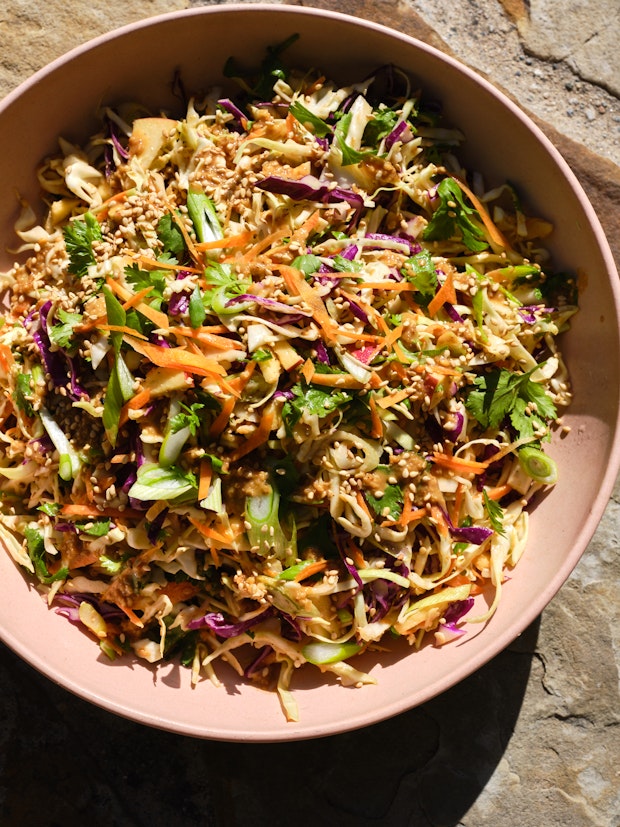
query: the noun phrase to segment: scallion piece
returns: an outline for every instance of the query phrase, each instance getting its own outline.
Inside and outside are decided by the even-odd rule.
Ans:
[[[518,453],[519,462],[524,471],[536,482],[548,485],[552,485],[556,483],[558,479],[558,470],[555,461],[546,455],[541,449],[531,446],[527,446],[520,449]]]

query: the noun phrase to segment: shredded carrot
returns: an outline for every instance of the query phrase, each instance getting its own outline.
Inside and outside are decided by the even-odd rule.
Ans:
[[[10,346],[3,344],[0,347],[0,366],[4,372],[8,374],[12,366],[14,361]]]
[[[132,623],[138,627],[143,629],[144,625],[142,620],[136,615],[130,607],[117,603],[121,609]]]
[[[249,243],[253,237],[253,233],[247,230],[235,235],[198,243],[194,246],[196,250],[202,252],[217,249],[225,249],[242,247]]]
[[[210,526],[205,525],[201,523],[195,518],[189,517],[189,522],[206,538],[222,544],[227,547],[234,543],[236,538],[230,533],[219,531]]]
[[[201,501],[207,497],[211,485],[212,477],[212,467],[209,459],[203,459],[200,464],[198,495],[198,500]]]
[[[410,389],[404,388],[388,395],[377,399],[377,403],[381,408],[386,409],[401,402],[410,396]]]
[[[404,281],[400,282],[396,281],[390,281],[386,280],[381,282],[370,282],[364,281],[358,285],[362,289],[387,290],[401,292],[412,292],[418,289],[416,287],[413,283]]]
[[[366,567],[366,563],[361,550],[358,545],[354,542],[352,538],[349,538],[345,546],[344,550],[348,557],[350,557],[353,562],[358,569],[362,569]]]
[[[428,305],[428,312],[429,316],[434,316],[445,303],[454,304],[456,303],[456,295],[455,291],[452,271],[449,271],[443,283]]]
[[[134,410],[139,409],[147,405],[150,400],[151,396],[151,389],[145,388],[140,391],[133,397],[129,400],[127,404],[130,409]]]
[[[377,409],[377,401],[374,393],[369,394],[369,403],[371,414],[371,436],[374,438],[382,438],[384,431],[383,421],[380,416]]]
[[[365,386],[348,373],[340,373],[326,374],[315,372],[312,377],[312,383],[325,386],[337,388],[357,389],[361,389]]]
[[[308,384],[310,383],[315,373],[314,365],[309,357],[304,363],[302,368],[300,372]]]
[[[169,320],[166,314],[152,308],[147,303],[140,303],[135,307],[139,312],[155,324],[157,328],[165,329],[169,327]],[[133,295],[130,290],[124,287],[117,281],[109,277],[105,280],[108,286],[123,302],[132,299]]]
[[[321,560],[310,563],[295,575],[294,580],[299,582],[324,570],[327,568],[327,561]]]
[[[335,340],[337,329],[336,323],[329,314],[322,299],[317,292],[305,279],[301,271],[292,267],[281,265],[279,269],[288,291],[292,297],[299,296],[311,309],[315,320],[322,329],[327,344],[332,344]]]
[[[244,350],[243,343],[235,339],[215,335],[201,328],[194,329],[189,327],[181,326],[174,326],[170,328],[170,332],[175,335],[187,338],[196,339],[209,346],[220,350],[239,349]]]
[[[218,362],[199,353],[194,353],[181,347],[171,348],[166,348],[137,340],[131,337],[126,337],[126,341],[130,344],[133,349],[150,360],[154,364],[160,367],[175,369],[214,380],[227,392],[237,395],[237,391],[224,379],[225,371]]]
[[[490,217],[486,209],[479,200],[464,182],[462,182],[459,178],[454,176],[454,179],[460,188],[467,196],[475,208],[478,212],[492,242],[507,251],[512,249],[509,243],[497,227]]]
[[[484,462],[473,460],[462,459],[442,452],[435,452],[432,459],[435,464],[454,471],[458,473],[465,473],[480,474],[485,472],[488,466],[488,462]]]
[[[359,490],[356,494],[356,500],[359,506],[364,512],[372,523],[373,521],[373,517],[363,496]]]
[[[385,337],[383,341],[383,348],[390,350],[400,337],[403,331],[403,325],[401,324],[391,330]]]
[[[234,408],[236,401],[235,396],[229,396],[224,399],[221,410],[212,423],[209,429],[209,435],[212,440],[219,436],[224,429],[229,420]]]
[[[180,271],[185,271],[194,274],[202,274],[203,270],[199,268],[195,268],[187,265],[181,265],[170,262],[165,262],[157,260],[147,256],[139,255],[135,259],[138,263],[151,269],[161,269],[179,272]]]
[[[70,503],[62,506],[60,513],[66,517],[90,517],[92,518],[109,517],[118,519],[123,518],[141,517],[142,513],[134,509],[128,508],[121,510],[105,506],[101,510],[97,504],[84,504]]]
[[[421,508],[413,509],[413,501],[411,497],[405,494],[403,508],[400,517],[395,523],[402,526],[406,526],[415,521],[421,519],[427,515],[427,512],[425,508]]]
[[[101,324],[97,325],[98,329],[116,332],[120,332],[124,334],[138,338],[143,340],[148,341],[148,337],[139,332],[134,329],[124,325]]]
[[[242,256],[242,260],[244,263],[248,263],[252,261],[271,246],[290,234],[290,230],[286,228],[274,231],[258,242],[248,251]]]
[[[458,525],[460,521],[460,517],[465,491],[465,485],[459,482],[455,495],[454,501],[450,511],[450,515],[453,525]]]
[[[234,391],[236,395],[239,395],[245,387],[255,371],[257,364],[254,360],[248,362],[242,372],[231,378],[228,384]]]
[[[133,194],[134,190],[130,189],[115,194],[102,202],[102,204],[92,210],[100,222],[106,218],[107,218],[110,208],[117,203],[125,200],[129,195]]]
[[[123,309],[127,310],[141,303],[142,299],[146,297],[151,291],[152,293],[153,288],[149,286],[144,288],[131,296],[131,297],[122,304]]]
[[[498,501],[508,494],[513,490],[511,485],[507,483],[495,487],[487,488],[486,493],[488,498],[493,501]]]
[[[231,455],[231,461],[234,462],[246,455],[258,447],[266,442],[270,434],[275,416],[274,411],[272,407],[268,407],[264,412],[257,427],[252,433]]]

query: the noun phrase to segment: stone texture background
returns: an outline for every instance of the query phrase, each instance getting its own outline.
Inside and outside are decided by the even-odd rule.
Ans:
[[[620,488],[617,484],[600,527],[577,568],[541,617],[511,646],[464,682],[423,706],[368,729],[318,741],[277,745],[239,745],[203,742],[153,730],[113,716],[74,697],[42,677],[4,648],[0,648],[0,823],[9,827],[40,825],[127,827],[147,825],[235,827],[324,824],[328,827],[479,827],[620,827],[619,650]],[[312,4],[386,23],[452,53],[504,89],[538,121],[576,171],[601,218],[618,262],[620,245],[620,4],[613,0],[318,0]],[[173,0],[5,0],[0,11],[0,97],[61,53],[108,29],[151,15],[208,3]]]

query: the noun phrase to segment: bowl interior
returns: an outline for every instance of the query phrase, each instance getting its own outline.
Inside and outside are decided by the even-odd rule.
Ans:
[[[486,628],[469,625],[467,637],[440,650],[428,645],[419,652],[399,652],[377,659],[371,669],[378,685],[352,690],[299,673],[293,683],[300,710],[300,723],[285,723],[275,694],[241,684],[233,673],[221,672],[222,688],[203,683],[191,689],[189,672],[172,664],[156,669],[137,662],[110,663],[91,640],[47,608],[34,589],[28,586],[8,555],[1,554],[0,634],[7,644],[43,673],[77,694],[112,711],[144,723],[187,734],[220,739],[264,741],[316,737],[369,724],[424,702],[472,672],[501,650],[533,620],[560,587],[582,554],[605,508],[618,468],[619,327],[617,274],[600,226],[577,181],[554,148],[514,105],[466,69],[427,46],[388,29],[337,14],[297,7],[249,5],[194,9],[133,25],[81,47],[39,73],[0,104],[0,177],[4,190],[0,205],[0,267],[12,263],[13,225],[18,212],[15,191],[34,204],[38,193],[34,169],[42,158],[57,147],[57,135],[79,144],[96,126],[96,106],[134,98],[152,108],[183,114],[170,85],[177,70],[187,90],[204,90],[222,81],[222,65],[231,54],[250,66],[258,65],[267,47],[299,32],[300,38],[285,55],[290,65],[313,66],[321,54],[321,68],[343,82],[355,81],[389,61],[403,67],[429,95],[442,102],[448,120],[466,133],[465,166],[481,171],[489,185],[511,179],[527,196],[528,207],[556,224],[551,246],[557,267],[584,274],[581,310],[563,344],[576,399],[564,419],[572,430],[551,445],[562,475],[554,491],[538,505],[531,521],[531,535],[527,551],[505,586],[499,610]]]

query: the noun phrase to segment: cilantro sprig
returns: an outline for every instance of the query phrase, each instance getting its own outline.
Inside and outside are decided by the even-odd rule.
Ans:
[[[474,380],[475,388],[469,392],[465,403],[468,411],[484,428],[497,429],[507,416],[520,437],[531,437],[537,429],[556,417],[556,408],[552,400],[541,385],[532,380],[532,374],[541,366],[537,366],[524,374],[515,374],[505,369],[494,369]]]
[[[465,203],[463,193],[454,178],[444,178],[437,187],[437,192],[440,202],[422,235],[423,239],[427,241],[433,241],[448,240],[460,236],[465,247],[472,252],[480,252],[487,249],[488,245],[481,227],[471,219],[480,218],[476,210]]]

